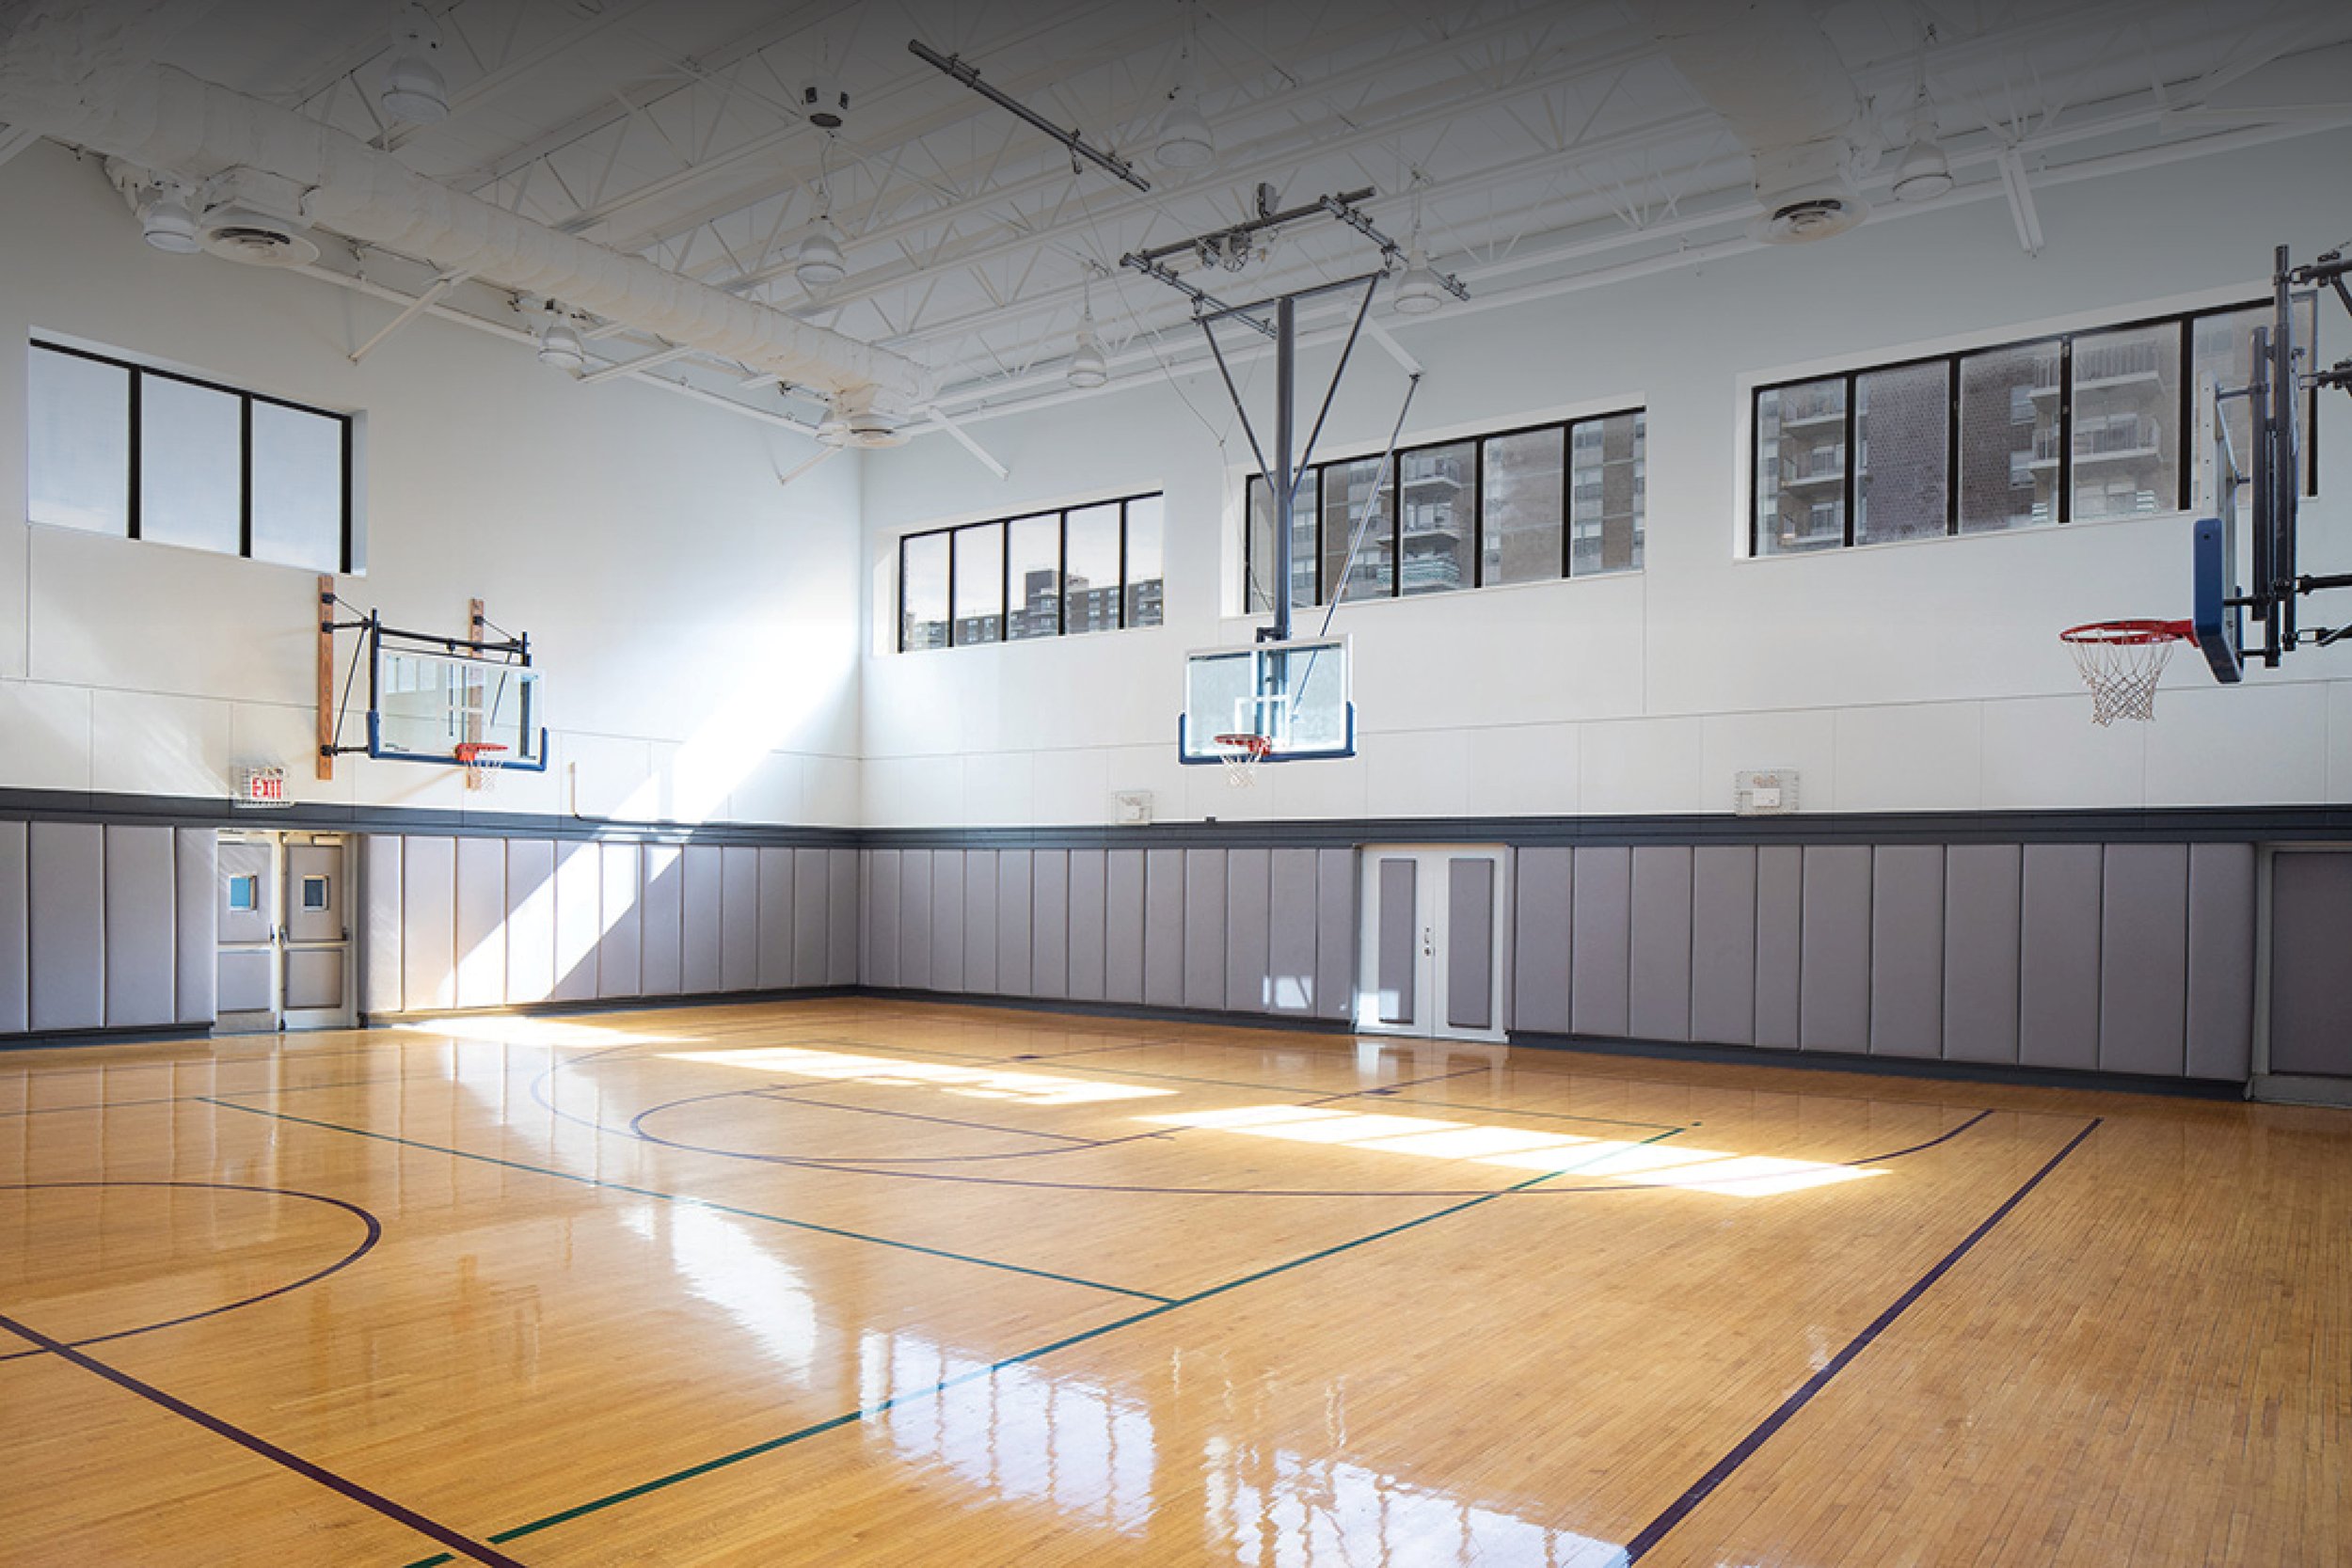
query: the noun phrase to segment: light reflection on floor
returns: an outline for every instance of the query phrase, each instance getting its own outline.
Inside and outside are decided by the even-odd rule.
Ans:
[[[1040,1106],[1069,1105],[1170,1096],[1174,1090],[1010,1069],[942,1065],[805,1048],[778,1047],[744,1050],[665,1053],[665,1059],[743,1069],[769,1074],[901,1087],[924,1087],[963,1097],[1007,1101]]]

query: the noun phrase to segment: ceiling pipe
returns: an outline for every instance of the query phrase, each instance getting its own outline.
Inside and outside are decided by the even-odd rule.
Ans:
[[[157,7],[120,3],[79,8],[66,0],[38,0],[0,13],[0,121],[196,183],[232,171],[256,171],[298,193],[298,211],[278,215],[516,289],[562,299],[566,305],[832,394],[909,412],[930,400],[934,379],[917,363],[556,230],[425,180],[386,152],[290,110],[205,82],[176,69],[141,64],[135,34],[155,24]]]

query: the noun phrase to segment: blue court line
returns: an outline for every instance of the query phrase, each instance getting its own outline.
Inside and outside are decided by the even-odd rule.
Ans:
[[[754,1211],[704,1198],[586,1177],[563,1170],[257,1107],[245,1106],[199,1096],[209,1103],[268,1118],[561,1180],[597,1189],[615,1191],[931,1257],[1163,1304],[1170,1297],[1073,1276]]]
[[[1009,1369],[1310,1264],[1448,1217],[1575,1171],[1579,1167],[1569,1165],[1316,1251],[1034,1348],[923,1388],[914,1389],[757,1443],[487,1537],[492,1544],[502,1545],[521,1538],[822,1434],[939,1395]],[[409,1563],[405,1568],[440,1568],[453,1560],[446,1553]],[[1668,1130],[1642,1142],[1656,1143],[1679,1130]]]

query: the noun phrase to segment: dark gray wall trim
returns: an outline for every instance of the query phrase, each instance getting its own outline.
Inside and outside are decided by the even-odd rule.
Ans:
[[[32,1033],[0,1035],[0,1051],[82,1047],[211,1038],[210,1023],[160,1025],[133,1029],[51,1030]],[[250,1039],[252,1036],[234,1037]]]
[[[0,788],[0,820],[45,820],[239,829],[548,838],[628,842],[697,843],[847,848],[862,847],[866,836],[851,829],[739,823],[685,824],[615,821],[550,814],[443,811],[371,805],[343,806],[306,801],[278,811],[241,810],[217,798]]]

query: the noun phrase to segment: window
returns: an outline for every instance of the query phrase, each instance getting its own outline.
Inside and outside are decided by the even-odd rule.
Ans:
[[[28,356],[28,516],[33,522],[230,554],[329,573],[355,569],[354,419],[54,343],[34,341]]]
[[[1755,397],[1753,554],[1763,555],[2188,510],[2194,503],[2194,400],[2201,386],[2243,387],[2252,371],[2251,334],[2272,318],[2266,307],[2245,307],[2173,317],[1762,388]],[[2241,399],[2225,404],[2225,417],[2244,451],[2249,413]]]
[[[899,545],[899,651],[970,645],[1163,624],[1163,503],[1152,495],[904,536]]]
[[[1384,472],[1379,457],[1335,460],[1302,472],[1293,520],[1293,607],[1434,594],[1487,585],[1547,580],[1641,568],[1645,494],[1645,415],[1629,412],[1402,450]],[[1263,476],[1250,477],[1245,546],[1246,610],[1253,614],[1273,609],[1272,503]]]

